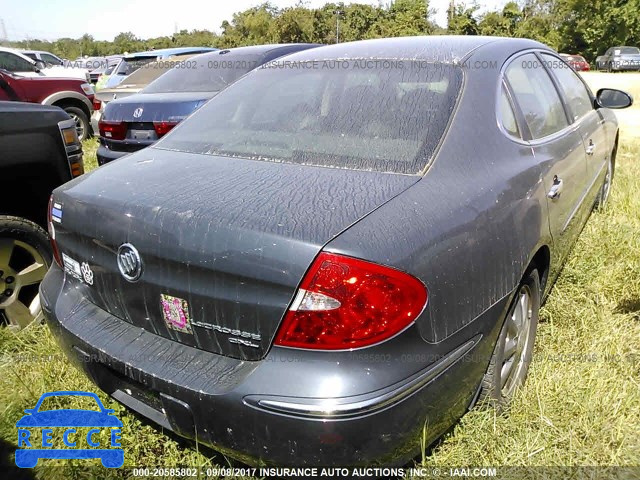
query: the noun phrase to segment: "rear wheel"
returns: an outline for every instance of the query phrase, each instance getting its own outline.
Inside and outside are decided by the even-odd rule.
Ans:
[[[18,217],[0,216],[0,323],[15,329],[22,329],[34,321],[43,321],[38,292],[38,288],[50,265],[52,256],[48,237],[45,231],[35,223]]]
[[[522,281],[514,298],[505,319],[487,370],[482,381],[480,396],[480,401],[487,401],[499,409],[507,405],[518,387],[524,383],[531,360],[539,316],[540,302],[540,279],[538,271],[534,269],[529,272]]]
[[[81,108],[68,106],[63,108],[66,113],[73,119],[76,125],[76,129],[80,142],[90,137],[90,124],[89,120],[87,116]]]

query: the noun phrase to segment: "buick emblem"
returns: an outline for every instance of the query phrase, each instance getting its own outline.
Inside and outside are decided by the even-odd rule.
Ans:
[[[141,276],[143,268],[142,261],[136,248],[132,244],[125,243],[119,247],[117,254],[117,262],[120,272],[125,279],[130,282],[136,282]]]
[[[142,116],[143,112],[143,108],[141,107],[134,109],[133,116],[135,118],[139,118]]]

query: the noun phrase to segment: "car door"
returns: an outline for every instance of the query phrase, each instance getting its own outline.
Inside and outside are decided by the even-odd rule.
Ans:
[[[16,93],[11,86],[3,74],[0,73],[0,101],[14,101],[18,100]]]
[[[607,163],[611,154],[609,145],[613,145],[613,139],[607,138],[607,133],[605,129],[605,121],[601,112],[595,108],[594,98],[591,92],[579,75],[558,58],[553,55],[545,53],[541,55],[545,61],[545,65],[550,69],[568,110],[570,121],[577,126],[581,134],[585,148],[587,165],[588,187],[584,203],[583,214],[587,218],[601,186],[601,180],[606,172]]]
[[[541,169],[541,180],[544,184],[547,195],[549,226],[554,243],[551,275],[557,274],[556,270],[569,252],[582,226],[579,213],[587,187],[587,173],[586,156],[582,137],[578,128],[571,125],[559,93],[549,73],[538,56],[533,51],[518,56],[509,63],[504,72],[504,77],[513,98],[522,126],[524,137],[529,143]]]

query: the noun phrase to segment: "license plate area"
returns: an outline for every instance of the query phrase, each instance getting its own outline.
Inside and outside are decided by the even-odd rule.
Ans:
[[[157,140],[158,138],[155,130],[145,129],[146,130],[134,129],[130,129],[130,138],[134,140],[141,140],[145,141],[152,140]]]

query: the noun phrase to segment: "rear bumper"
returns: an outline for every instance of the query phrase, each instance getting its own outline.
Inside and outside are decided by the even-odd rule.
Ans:
[[[611,70],[616,71],[640,71],[640,63],[627,61],[613,61],[610,66]]]
[[[119,145],[120,150],[114,150],[105,146],[105,140],[101,138],[100,141],[100,145],[97,151],[97,156],[98,164],[101,165],[120,158],[131,153],[141,150],[153,144],[155,142],[140,142],[134,143],[110,141],[111,143]]]
[[[118,319],[90,303],[75,288],[64,288],[64,273],[54,265],[41,285],[41,301],[49,327],[68,357],[104,391],[140,414],[184,437],[193,438],[245,463],[281,465],[380,465],[403,464],[419,452],[426,421],[428,444],[440,436],[465,412],[473,398],[485,367],[482,360],[471,360],[486,342],[476,335],[419,371],[407,371],[401,380],[388,382],[386,387],[353,395],[320,398],[291,396],[291,377],[315,375],[319,382],[326,380],[322,372],[336,367],[335,362],[304,361],[299,351],[273,347],[263,361],[252,362],[216,355],[163,338]],[[334,382],[357,383],[353,369],[342,366],[343,377],[334,378]]]
[[[118,159],[124,156],[129,154],[129,152],[125,152],[115,151],[109,149],[102,145],[100,145],[97,151],[97,160],[99,165],[103,165],[110,162]]]

